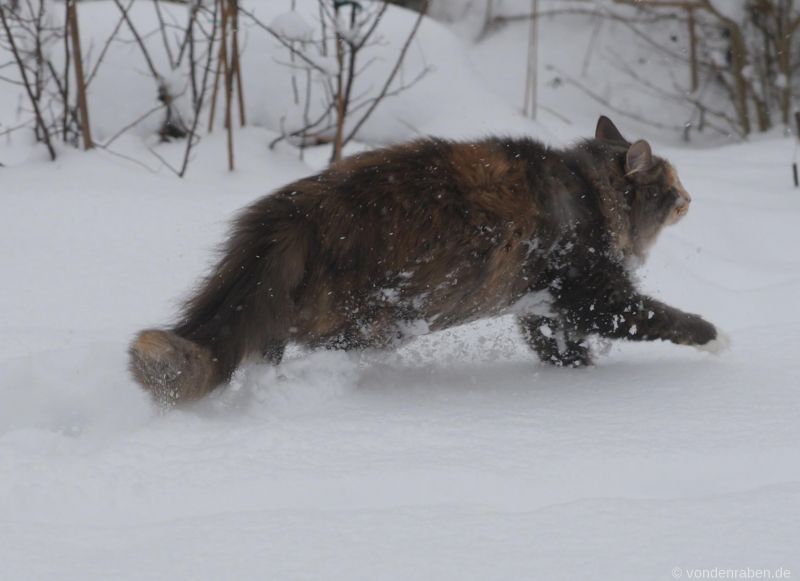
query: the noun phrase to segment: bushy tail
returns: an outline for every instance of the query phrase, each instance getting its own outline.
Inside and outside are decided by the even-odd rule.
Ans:
[[[215,386],[215,361],[210,350],[168,331],[156,330],[146,330],[139,333],[131,345],[129,351],[130,359],[129,368],[134,377],[153,397],[159,404],[172,405],[178,402],[196,399],[208,393]]]
[[[247,210],[238,220],[221,261],[186,305],[181,322],[169,331],[149,330],[141,332],[130,347],[130,367],[135,379],[161,403],[170,404],[201,397],[228,379],[244,357],[252,353],[268,354],[275,360],[279,360],[287,340],[294,313],[293,293],[303,278],[311,233],[303,223],[292,219],[294,209],[286,198],[277,195],[262,200]]]

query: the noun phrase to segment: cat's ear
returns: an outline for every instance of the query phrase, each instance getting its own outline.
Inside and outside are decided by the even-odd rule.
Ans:
[[[607,116],[601,116],[598,121],[595,133],[595,139],[622,143],[628,145],[629,143],[621,134],[612,121]]]
[[[628,176],[649,170],[653,165],[653,160],[651,147],[647,141],[643,140],[639,140],[632,144],[627,151],[625,163],[625,171]]]

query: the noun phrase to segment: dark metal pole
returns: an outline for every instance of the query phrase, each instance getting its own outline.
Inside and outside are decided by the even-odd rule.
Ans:
[[[798,175],[798,166],[796,158],[797,152],[797,145],[795,151],[795,159],[792,165],[794,183],[795,187],[800,186],[800,181]],[[800,111],[795,112],[795,121],[797,133],[796,138],[800,141]]]

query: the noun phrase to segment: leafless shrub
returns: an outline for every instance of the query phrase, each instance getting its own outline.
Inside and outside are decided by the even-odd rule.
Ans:
[[[259,20],[254,13],[243,9],[243,14],[280,42],[289,52],[289,66],[301,74],[304,85],[301,98],[296,77],[292,81],[296,103],[302,102],[302,126],[284,132],[272,145],[284,139],[288,139],[302,147],[326,142],[332,145],[331,161],[341,160],[343,149],[356,135],[384,99],[396,95],[417,83],[430,70],[426,66],[408,81],[396,83],[407,53],[426,13],[429,2],[421,1],[420,10],[400,49],[394,57],[389,73],[377,88],[356,90],[360,74],[371,64],[373,60],[364,61],[368,48],[377,46],[382,40],[377,28],[388,8],[388,2],[364,2],[333,0],[318,0],[318,19],[314,27],[294,12],[282,16],[275,22],[267,24]],[[310,115],[311,104],[317,97],[313,89],[322,89],[322,112],[314,117]]]
[[[301,34],[263,22],[236,0],[190,0],[183,23],[178,11],[161,0],[152,0],[155,25],[146,26],[129,14],[135,0],[112,0],[119,17],[99,47],[92,47],[93,60],[81,51],[76,0],[68,0],[60,13],[49,0],[21,0],[12,7],[9,0],[0,0],[0,42],[14,60],[0,64],[0,80],[24,87],[27,98],[19,125],[5,132],[30,127],[55,159],[54,138],[61,137],[65,143],[108,150],[117,139],[154,115],[164,115],[157,132],[162,141],[187,139],[181,164],[172,165],[151,147],[150,151],[179,176],[185,176],[207,116],[206,131],[214,131],[217,106],[221,103],[227,139],[228,168],[234,169],[234,115],[241,126],[246,122],[240,40],[241,18],[253,24],[252,33],[265,33],[278,40],[287,50],[294,106],[302,111],[302,121],[285,131],[276,142],[286,138],[303,148],[311,144],[328,143],[332,145],[331,160],[341,159],[343,148],[352,141],[383,100],[404,91],[420,80],[430,70],[424,66],[411,78],[401,76],[404,60],[427,10],[428,0],[417,1],[418,13],[399,49],[390,57],[388,73],[374,85],[359,84],[360,75],[374,62],[384,40],[378,29],[390,3],[335,0],[318,0],[318,21]],[[107,56],[118,42],[136,45],[154,86],[154,105],[98,144],[92,140],[87,90],[96,78]]]
[[[20,123],[16,128],[31,127],[36,139],[45,145],[52,160],[56,158],[54,143],[55,136],[60,132],[65,142],[78,138],[74,128],[80,125],[77,114],[69,106],[67,95],[69,85],[68,64],[60,72],[49,56],[50,49],[63,38],[65,45],[65,51],[70,52],[66,23],[63,27],[49,19],[44,0],[27,0],[21,3],[0,1],[0,46],[11,55],[12,61],[0,64],[0,80],[23,87],[29,105],[20,109]],[[56,107],[54,103],[61,96],[64,107]]]
[[[619,57],[620,51],[612,57],[614,65],[649,92],[669,101],[691,105],[693,112],[684,125],[687,139],[692,130],[712,129],[719,132],[745,137],[755,131],[766,131],[779,123],[788,129],[800,90],[800,84],[795,73],[800,66],[797,56],[800,43],[800,6],[792,0],[571,0],[539,10],[538,18],[584,15],[620,23],[629,29],[641,43],[661,56],[686,67],[685,77],[671,79],[672,87],[664,83],[655,84]],[[483,34],[490,34],[509,22],[530,19],[531,13],[493,14],[487,20]],[[600,97],[580,80],[565,76],[561,78],[613,109],[614,101]],[[622,115],[633,115],[619,107]],[[675,33],[664,35],[666,27]]]

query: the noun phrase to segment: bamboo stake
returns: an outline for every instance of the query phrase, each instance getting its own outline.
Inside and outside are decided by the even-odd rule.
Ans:
[[[538,43],[538,10],[539,4],[538,0],[531,0],[531,13],[529,35],[527,67],[524,105],[523,112],[535,120],[537,112],[537,93]]]
[[[79,30],[76,7],[76,0],[67,0],[68,4],[67,8],[70,27],[72,47],[72,53],[76,81],[81,130],[85,150],[93,149],[94,145],[91,134],[87,99]]]
[[[336,84],[335,106],[336,114],[336,127],[333,141],[333,145],[331,159],[331,163],[341,160],[342,154],[345,116],[346,114],[344,92],[345,94],[344,79],[344,41],[338,27],[339,23],[340,7],[338,3],[334,3],[335,46],[336,52],[337,69]]]
[[[238,0],[230,0],[231,6],[232,42],[232,55],[231,64],[236,84],[236,88],[238,99],[238,104],[240,124],[243,128],[246,124],[246,120],[245,107],[241,69],[240,48],[238,35],[239,21],[239,5]]]
[[[225,118],[224,122],[227,135],[228,167],[231,172],[234,168],[233,130],[232,117],[232,110],[233,72],[230,65],[228,53],[228,43],[227,30],[230,17],[229,11],[230,5],[223,0],[221,50],[220,54],[223,68],[223,72],[225,92]]]
[[[215,73],[213,87],[211,97],[210,109],[208,127],[208,132],[212,133],[215,117],[216,107],[219,83],[222,70],[222,66],[225,35],[224,27],[226,26],[224,0],[215,0],[215,5],[222,13],[220,28],[221,26],[222,41],[219,48],[217,62],[217,67]]]
[[[69,47],[69,3],[66,1],[65,6],[66,11],[64,25],[64,50],[65,54],[63,76],[64,80],[63,105],[62,136],[64,143],[68,142],[69,115],[69,70],[71,63],[71,57]]]
[[[694,92],[698,89],[699,83],[697,56],[697,45],[696,28],[694,6],[689,5],[685,8],[688,16],[688,27],[690,46],[691,88],[692,92]]]

